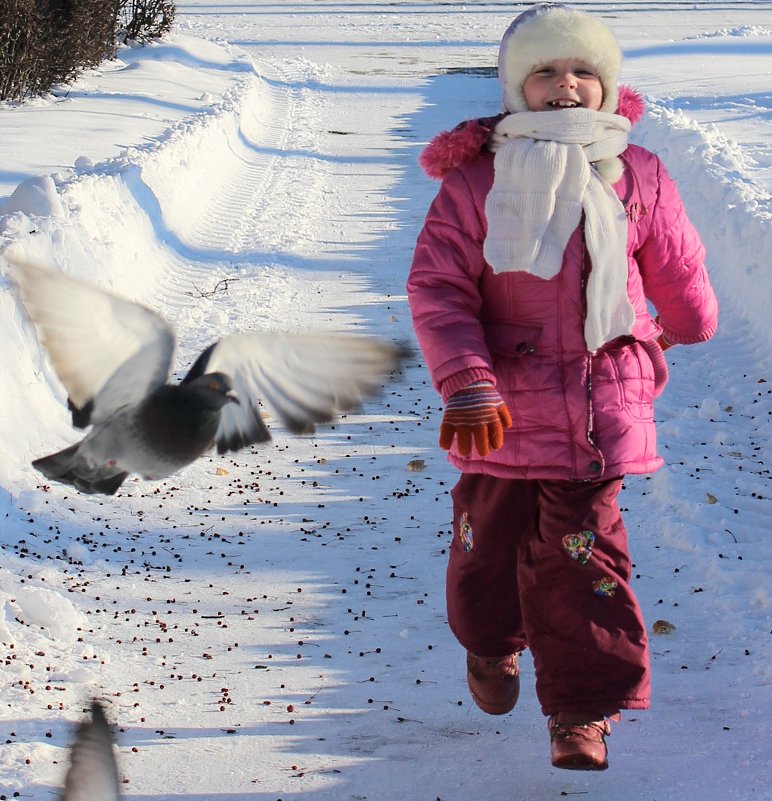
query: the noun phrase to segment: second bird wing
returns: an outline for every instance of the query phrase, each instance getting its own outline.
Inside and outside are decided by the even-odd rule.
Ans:
[[[262,420],[259,400],[264,403],[268,411],[293,433],[312,433],[316,424],[331,421],[339,413],[356,409],[366,397],[376,393],[394,370],[399,367],[403,352],[400,347],[377,338],[357,335],[302,333],[236,333],[224,338],[211,348],[205,365],[197,365],[202,372],[222,371],[231,377],[241,405],[230,404],[222,410],[216,441],[217,449],[221,453],[271,438]]]

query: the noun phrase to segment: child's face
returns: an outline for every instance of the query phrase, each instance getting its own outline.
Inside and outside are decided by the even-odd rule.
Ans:
[[[523,93],[528,109],[532,111],[546,111],[567,108],[581,107],[599,111],[603,100],[603,89],[600,79],[594,70],[584,62],[573,58],[551,60],[535,67],[523,84]]]

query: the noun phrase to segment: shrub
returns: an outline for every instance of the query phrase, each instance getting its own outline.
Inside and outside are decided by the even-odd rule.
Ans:
[[[84,69],[95,66],[115,54],[117,38],[144,42],[168,32],[171,28],[175,12],[174,0],[0,0],[0,100],[18,99],[45,94],[55,85],[69,83]]]
[[[49,0],[38,5],[48,5],[48,12],[45,16],[49,29],[46,44],[47,56],[46,60],[50,73],[51,84],[71,82],[83,69],[99,65],[105,58],[114,57],[116,49],[116,25],[119,0]]]
[[[26,94],[36,94],[40,83],[39,74],[40,46],[43,39],[42,26],[43,21],[37,11],[37,3],[33,0],[11,0],[5,4],[0,24],[0,100],[22,97]]]
[[[115,32],[119,0],[4,0],[0,20],[0,100],[15,99],[44,94],[56,84],[70,82],[85,68],[95,65],[115,53]]]
[[[137,41],[144,42],[152,38],[159,38],[170,31],[174,19],[176,8],[174,0],[119,0],[119,25],[121,38],[125,41]]]

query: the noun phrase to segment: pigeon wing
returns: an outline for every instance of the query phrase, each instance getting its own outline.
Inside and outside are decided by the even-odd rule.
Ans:
[[[166,321],[154,311],[62,274],[6,253],[4,257],[12,266],[11,274],[17,285],[20,297],[57,374],[68,393],[75,426],[82,427],[107,418],[119,407],[137,402],[167,380],[175,343],[174,332]]]
[[[198,362],[193,368],[199,372],[221,372],[230,376],[240,404],[229,404],[223,408],[215,440],[220,454],[271,438],[263,421],[259,401],[293,433],[313,433],[316,424],[331,421],[338,413],[358,408],[364,398],[377,392],[392,371],[398,368],[404,351],[396,345],[377,338],[351,335],[306,333],[241,333],[225,337],[209,349],[205,363]]]
[[[64,790],[61,797],[62,801],[119,801],[120,797],[118,772],[114,754],[112,734],[100,704],[94,700],[92,704],[92,719],[80,724],[71,752],[70,765],[66,776]]]

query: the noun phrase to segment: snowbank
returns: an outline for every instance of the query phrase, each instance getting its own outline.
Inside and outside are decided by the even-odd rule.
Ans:
[[[671,110],[653,98],[647,98],[648,112],[634,130],[635,141],[655,152],[662,158],[679,188],[690,218],[700,233],[707,250],[709,271],[721,303],[722,313],[748,322],[762,347],[772,348],[772,328],[769,324],[769,299],[772,295],[772,271],[768,270],[772,248],[772,198],[752,179],[753,165],[741,147],[729,140],[715,126],[703,127],[681,110]]]

